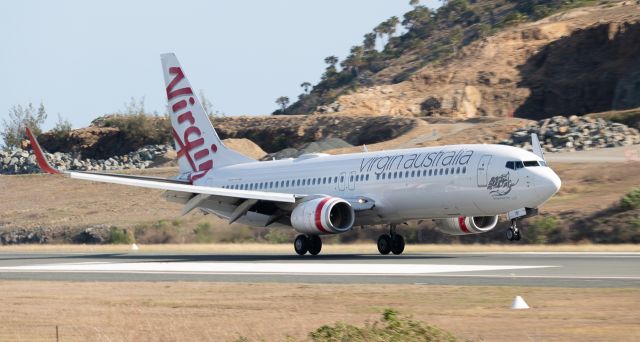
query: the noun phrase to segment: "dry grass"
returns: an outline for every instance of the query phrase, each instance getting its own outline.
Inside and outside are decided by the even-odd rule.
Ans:
[[[407,245],[404,253],[459,253],[528,252],[640,252],[640,244],[588,244],[532,245],[486,245],[476,244],[472,245],[454,244],[439,245],[431,244],[421,244],[419,245]],[[146,245],[138,244],[139,253],[239,253],[243,254],[254,253],[280,253],[289,255],[293,253],[293,244],[239,243],[237,244],[164,244]],[[6,253],[15,252],[31,252],[42,253],[53,252],[86,253],[117,252],[126,253],[131,252],[131,246],[127,245],[61,245],[50,244],[46,245],[0,245],[0,252]],[[364,243],[350,244],[324,244],[322,254],[361,253],[365,254],[378,253],[374,242],[368,244]]]
[[[123,341],[232,340],[240,336],[268,341],[285,340],[288,336],[295,340],[306,340],[308,332],[322,325],[342,321],[354,324],[377,320],[383,308],[394,308],[415,318],[451,331],[459,337],[491,341],[634,341],[640,333],[639,289],[579,289],[557,288],[401,285],[255,284],[234,283],[176,282],[97,283],[93,282],[40,282],[6,281],[0,283],[3,302],[0,312],[0,341],[55,341],[55,326],[59,325],[61,341]],[[515,295],[522,295],[533,308],[529,310],[517,311],[507,309]]]

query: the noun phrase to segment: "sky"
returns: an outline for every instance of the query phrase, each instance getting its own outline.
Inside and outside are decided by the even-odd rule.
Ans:
[[[216,110],[227,115],[266,115],[277,109],[275,98],[287,95],[293,102],[302,91],[300,84],[305,81],[315,84],[326,67],[323,60],[326,56],[335,55],[342,60],[348,53],[351,46],[361,44],[363,35],[394,14],[399,17],[412,8],[407,0],[322,0],[168,1],[44,1],[1,1],[0,12],[4,14],[0,24],[0,65],[0,120],[6,118],[11,106],[44,103],[49,117],[44,126],[45,130],[53,127],[59,114],[77,127],[85,127],[98,116],[123,110],[132,97],[145,100],[145,110],[164,113],[166,101],[159,56],[163,52],[175,52],[194,89],[203,92]],[[437,0],[422,0],[423,4],[435,8]]]

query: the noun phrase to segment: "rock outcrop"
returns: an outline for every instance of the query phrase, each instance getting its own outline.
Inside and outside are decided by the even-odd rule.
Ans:
[[[511,145],[531,150],[531,134],[534,133],[538,135],[544,149],[548,152],[555,152],[584,150],[640,144],[640,134],[636,128],[630,128],[624,124],[607,121],[601,118],[585,117],[574,116],[568,118],[560,116],[545,119],[527,126],[514,132],[510,138],[501,142],[503,144]]]

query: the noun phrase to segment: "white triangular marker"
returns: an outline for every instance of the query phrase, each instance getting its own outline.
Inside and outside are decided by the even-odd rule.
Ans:
[[[132,250],[136,251],[140,249],[139,248],[137,244],[133,243],[131,246],[131,250]]]
[[[528,304],[527,304],[521,296],[516,296],[511,306],[511,309],[528,309],[530,308]]]

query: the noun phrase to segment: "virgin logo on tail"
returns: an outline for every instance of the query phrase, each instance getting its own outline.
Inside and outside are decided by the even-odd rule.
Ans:
[[[217,152],[217,147],[214,143],[209,147],[205,146],[205,140],[202,136],[201,130],[197,127],[195,119],[189,107],[194,105],[196,101],[194,97],[192,89],[188,87],[178,89],[174,89],[177,84],[184,78],[184,74],[180,67],[169,67],[169,75],[175,75],[166,90],[169,103],[176,97],[189,97],[186,99],[182,99],[178,101],[171,106],[172,113],[177,119],[178,125],[188,124],[181,137],[176,130],[172,127],[172,135],[179,149],[177,153],[178,159],[184,156],[187,160],[193,171],[190,176],[190,180],[193,181],[203,177],[209,170],[213,169],[213,161],[210,154]]]

